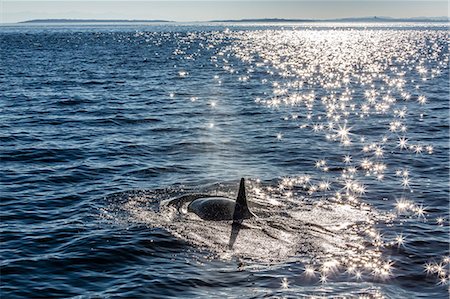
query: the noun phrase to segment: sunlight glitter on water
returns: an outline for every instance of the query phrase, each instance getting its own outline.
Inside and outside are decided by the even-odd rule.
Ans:
[[[345,162],[340,176],[327,176],[325,181],[308,185],[309,195],[326,190],[332,190],[336,201],[354,204],[372,195],[366,185],[389,180],[397,183],[398,189],[404,190],[391,210],[400,217],[411,214],[426,221],[426,210],[422,203],[415,203],[412,195],[407,194],[423,187],[413,184],[408,165],[411,156],[420,157],[434,154],[434,146],[408,137],[408,130],[419,125],[416,120],[423,120],[424,115],[431,112],[425,108],[429,101],[421,92],[421,84],[434,78],[448,65],[449,55],[444,49],[448,36],[447,32],[417,31],[348,30],[338,29],[322,32],[303,28],[302,30],[277,30],[224,32],[223,37],[234,41],[226,50],[219,53],[217,60],[226,72],[234,67],[230,55],[246,64],[249,81],[253,76],[263,83],[272,86],[272,95],[268,94],[265,98],[257,97],[255,102],[297,117],[285,117],[285,121],[294,121],[302,130],[310,130],[312,134],[322,134],[327,142],[338,143],[344,153],[341,160]],[[380,263],[363,263],[362,268],[367,267],[373,269],[372,274],[387,279],[392,271],[392,263],[386,262],[383,267]],[[368,138],[363,134],[370,122],[378,132],[378,139]],[[405,160],[403,170],[390,169],[389,165],[392,158]],[[428,273],[437,272],[440,280],[446,282],[447,277],[445,271],[428,266]],[[330,169],[325,157],[314,165],[325,173]],[[399,235],[392,242],[400,247],[407,241],[407,236]],[[385,242],[380,236],[374,244],[377,248],[385,246]],[[292,181],[282,181],[281,190],[292,185]],[[322,270],[321,281],[327,282],[327,275]],[[363,94],[356,93],[355,88],[364,90]],[[356,273],[361,277],[360,269],[355,269]],[[283,141],[279,132],[276,139]],[[443,219],[439,218],[437,223],[442,223]],[[293,194],[287,190],[288,197]]]
[[[441,73],[447,67],[449,56],[442,41],[449,35],[443,31],[387,30],[357,30],[341,28],[323,31],[302,29],[237,31],[226,30],[208,35],[209,43],[207,49],[220,48],[210,59],[217,69],[233,76],[237,84],[251,84],[255,81],[268,87],[270,91],[254,98],[255,103],[276,111],[285,122],[294,124],[297,128],[322,137],[329,152],[335,149],[339,156],[331,158],[324,155],[311,166],[315,173],[282,177],[277,185],[264,185],[256,178],[251,190],[253,203],[257,204],[258,220],[251,220],[235,241],[233,248],[228,248],[229,223],[197,223],[198,219],[187,213],[184,205],[177,210],[162,208],[162,217],[148,213],[138,200],[123,208],[132,218],[152,226],[165,228],[176,236],[202,248],[206,248],[223,259],[237,258],[269,264],[289,260],[304,264],[304,276],[319,283],[326,284],[344,274],[357,281],[373,279],[383,281],[391,279],[397,265],[383,254],[389,248],[404,248],[408,243],[408,235],[399,234],[386,236],[374,225],[379,222],[394,223],[411,216],[420,221],[427,221],[427,207],[423,203],[414,201],[414,191],[422,187],[416,182],[409,164],[411,157],[418,158],[434,154],[435,146],[410,136],[409,132],[417,129],[430,112],[426,106],[431,102],[421,91],[422,85]],[[388,212],[379,214],[366,203],[366,199],[375,200],[377,196],[374,189],[392,186],[392,191],[399,194]],[[426,264],[427,274],[436,274],[438,279],[446,282],[448,262]],[[292,136],[280,131],[274,134],[276,142],[288,142]],[[207,100],[211,116],[219,112],[217,100]],[[184,43],[195,43],[199,35],[193,32],[184,39]],[[184,49],[177,49],[173,54],[191,59]],[[391,159],[400,160],[401,168],[391,168]],[[288,289],[290,284],[288,278],[282,278],[281,288]],[[209,138],[216,140],[222,138],[217,130]],[[215,75],[214,80],[221,86],[223,75]],[[206,125],[211,129],[216,126],[212,121]],[[437,225],[444,223],[444,218],[438,218]],[[227,189],[222,194],[233,197]],[[203,100],[195,95],[195,101]],[[183,70],[178,75],[184,77]]]

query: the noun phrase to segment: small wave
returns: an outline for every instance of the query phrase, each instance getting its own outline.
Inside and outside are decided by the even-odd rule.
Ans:
[[[88,80],[90,81],[85,81],[80,84],[87,85],[100,85],[109,84],[116,83],[113,81],[108,80],[104,81],[94,80]]]
[[[11,142],[16,141],[16,138],[13,136],[0,136],[0,142]]]
[[[94,119],[90,122],[97,124],[102,125],[109,125],[113,124],[119,126],[134,124],[135,124],[157,123],[162,121],[161,119],[152,117],[134,118],[124,116],[120,115],[116,115],[116,116],[108,118],[104,118]]]
[[[56,102],[57,105],[64,106],[74,106],[84,104],[92,103],[90,100],[81,98],[71,98],[67,99],[62,99]]]
[[[27,149],[20,149],[4,151],[0,154],[0,161],[17,162],[32,162],[47,163],[66,162],[73,161],[82,157],[83,157],[83,153],[81,149],[69,148],[31,148]]]
[[[163,174],[172,173],[182,173],[188,171],[189,171],[189,169],[180,165],[176,166],[172,166],[156,167],[150,167],[137,170],[134,170],[127,173],[130,175],[134,175],[140,177],[146,178],[153,177],[157,177]]]

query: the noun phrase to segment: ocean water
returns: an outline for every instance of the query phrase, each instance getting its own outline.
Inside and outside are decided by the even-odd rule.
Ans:
[[[348,24],[255,24],[251,25],[203,24],[0,26],[0,179],[1,297],[6,298],[245,298],[288,297],[449,298],[449,77],[448,26],[440,24]],[[186,203],[179,199],[194,194],[236,196],[240,177],[245,177],[250,208],[259,217],[245,221],[236,230],[229,221],[204,221],[186,210]]]

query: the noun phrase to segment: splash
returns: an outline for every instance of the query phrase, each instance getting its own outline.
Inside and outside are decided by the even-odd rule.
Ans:
[[[115,194],[107,198],[108,203],[102,215],[116,222],[141,224],[151,228],[163,228],[176,237],[211,253],[212,257],[226,260],[238,259],[243,267],[253,267],[285,265],[290,262],[305,264],[305,275],[315,277],[317,272],[322,278],[347,272],[357,275],[365,274],[375,277],[388,277],[390,273],[389,261],[385,261],[376,245],[378,235],[375,231],[374,223],[388,216],[381,215],[366,205],[352,205],[331,200],[311,199],[306,190],[300,188],[294,195],[286,196],[285,192],[268,183],[260,183],[252,181],[248,193],[250,209],[256,214],[256,218],[246,220],[240,225],[233,225],[231,221],[204,221],[194,214],[187,212],[187,206],[193,199],[204,196],[220,196],[235,197],[234,184],[214,185],[186,196],[185,189],[155,190],[129,192]]]

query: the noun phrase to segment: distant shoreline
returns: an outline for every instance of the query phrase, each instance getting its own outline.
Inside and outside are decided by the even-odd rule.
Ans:
[[[350,18],[328,19],[295,19],[273,18],[251,19],[225,20],[195,21],[187,23],[309,23],[332,22],[369,22],[373,23],[382,22],[390,22],[394,23],[409,22],[422,22],[443,23],[447,23],[450,21],[448,17],[425,17],[403,18],[379,17],[373,16],[375,17],[360,17]],[[96,23],[174,23],[185,23],[187,22],[180,22],[165,20],[138,20],[116,19],[32,19],[34,20],[29,20],[18,22],[18,24],[53,24]]]
[[[170,23],[174,21],[162,20],[136,20],[114,19],[34,19],[32,20],[22,21],[17,23],[20,23],[55,23]]]
[[[375,17],[363,17],[349,18],[327,19],[282,19],[276,18],[254,19],[226,20],[214,20],[209,22],[222,23],[247,23],[268,22],[272,23],[287,22],[300,22],[304,23],[325,22],[449,22],[449,18],[445,17],[421,18],[422,17],[408,18],[400,18],[380,17]]]

